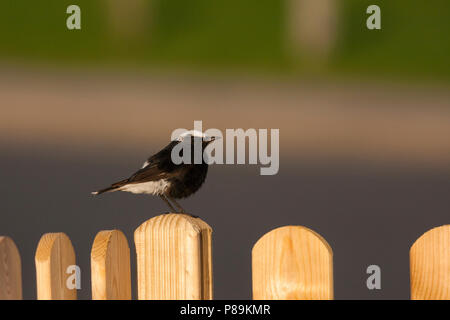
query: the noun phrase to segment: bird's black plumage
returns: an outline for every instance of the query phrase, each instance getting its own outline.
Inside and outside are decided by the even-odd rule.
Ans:
[[[202,162],[198,164],[194,164],[195,142],[196,139],[200,139],[202,155],[205,147],[215,139],[204,140],[206,138],[191,135],[187,135],[182,141],[171,141],[167,146],[147,160],[142,168],[128,178],[112,184],[112,186],[92,193],[98,195],[106,192],[119,191],[126,191],[134,193],[143,193],[157,195],[161,197],[173,211],[174,209],[170,202],[174,202],[181,212],[184,211],[178,203],[173,199],[178,199],[188,197],[197,191],[202,185],[206,178],[208,170],[208,165],[201,156]],[[191,156],[190,163],[175,164],[172,160],[172,151],[175,146],[180,143],[190,142]],[[182,149],[180,155],[182,158]]]

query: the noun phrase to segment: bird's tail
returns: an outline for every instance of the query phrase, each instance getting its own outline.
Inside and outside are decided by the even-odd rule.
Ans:
[[[120,181],[111,185],[111,186],[104,189],[103,189],[93,192],[90,193],[94,195],[99,195],[103,193],[117,191],[117,190],[128,182],[128,179],[127,179]]]
[[[96,195],[97,195],[108,192],[116,191],[119,188],[117,187],[111,187],[113,186],[103,189],[97,191],[91,192],[91,194]]]

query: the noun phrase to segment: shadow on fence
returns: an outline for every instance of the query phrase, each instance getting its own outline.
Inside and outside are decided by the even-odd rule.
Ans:
[[[137,228],[134,234],[137,258],[138,299],[183,299],[204,300],[213,299],[211,227],[201,219],[182,214],[164,214],[147,220]],[[302,226],[284,226],[268,232],[257,241],[252,250],[253,299],[333,299],[333,252],[327,241],[314,231]],[[425,300],[450,299],[450,224],[428,230],[410,248],[411,299]],[[128,242],[124,234],[118,230],[101,231],[96,235],[91,252],[91,267],[92,299],[102,300],[131,299],[130,254]],[[76,265],[75,254],[71,241],[64,233],[47,233],[40,238],[35,257],[38,299],[76,299],[79,270]],[[0,240],[0,299],[22,299],[21,261],[19,251],[11,238],[3,236]]]

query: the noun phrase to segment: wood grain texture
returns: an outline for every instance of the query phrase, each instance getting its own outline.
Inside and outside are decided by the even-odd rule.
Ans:
[[[68,266],[76,264],[75,259],[75,253],[70,239],[63,233],[47,233],[42,236],[37,247],[35,258],[37,286],[37,298],[40,300],[75,300],[77,297],[76,289],[69,289],[66,284],[67,278],[71,275],[66,273]]]
[[[416,300],[450,300],[450,225],[445,225],[430,230],[421,236],[412,246],[410,250],[410,271],[411,293],[411,299]]]
[[[92,296],[92,300],[131,300],[130,252],[128,242],[124,234],[119,230],[110,230],[108,231],[101,231],[96,235],[91,252],[91,274]]]
[[[253,299],[294,300],[322,300],[333,299],[333,256],[332,249],[322,237],[310,229],[300,226],[285,226],[271,231],[267,233],[257,241],[252,250],[252,267]]]
[[[137,254],[138,286],[138,299],[144,300],[163,299],[174,299],[178,300],[191,299],[195,300],[212,299],[212,267],[211,238],[212,230],[210,226],[200,219],[183,214],[164,214],[148,220],[136,229],[134,236]]]
[[[0,236],[0,300],[22,300],[22,281],[21,260],[19,252],[14,242],[11,238],[4,236]]]

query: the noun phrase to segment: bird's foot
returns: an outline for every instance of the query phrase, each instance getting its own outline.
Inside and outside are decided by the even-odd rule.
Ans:
[[[184,209],[180,208],[178,212],[180,214],[184,214],[189,216],[193,218],[198,218],[198,216],[190,214],[186,212],[185,211]]]

